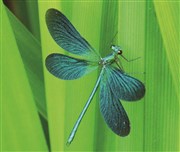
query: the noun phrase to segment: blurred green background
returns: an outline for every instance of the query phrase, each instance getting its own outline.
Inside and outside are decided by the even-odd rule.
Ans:
[[[1,151],[112,151],[180,151],[179,139],[180,131],[179,107],[180,101],[179,90],[180,82],[179,69],[180,53],[179,44],[180,25],[179,20],[180,16],[179,7],[180,5],[178,1],[109,1],[40,1],[20,1],[16,0],[12,1],[5,0],[1,2],[0,18],[1,22],[0,26],[1,58],[1,108],[1,122],[0,143]],[[135,102],[122,102],[131,122],[131,133],[126,137],[120,137],[116,135],[108,128],[100,114],[99,105],[99,97],[97,92],[80,126],[73,143],[67,148],[66,141],[73,126],[93,88],[98,75],[98,71],[76,80],[66,81],[58,79],[51,75],[46,69],[44,65],[44,61],[47,55],[54,52],[68,54],[56,44],[50,35],[45,22],[45,13],[50,8],[55,8],[63,12],[81,34],[92,46],[104,56],[110,53],[110,46],[115,33],[119,32],[112,43],[122,46],[125,58],[132,59],[140,56],[141,58],[133,62],[127,62],[122,59],[123,66],[126,72],[144,82],[146,89],[146,95],[141,101]]]

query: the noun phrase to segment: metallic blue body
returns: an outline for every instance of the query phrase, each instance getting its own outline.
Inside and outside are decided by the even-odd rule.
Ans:
[[[143,83],[136,79],[124,73],[124,72],[119,64],[119,60],[118,56],[122,56],[122,49],[118,46],[112,46],[112,53],[106,57],[102,58],[90,45],[79,33],[70,22],[62,13],[55,9],[49,9],[46,14],[46,23],[48,28],[51,35],[58,45],[67,51],[73,54],[79,55],[87,59],[79,59],[68,56],[62,54],[54,53],[47,56],[46,61],[46,66],[49,72],[55,76],[61,79],[68,80],[76,79],[81,77],[85,75],[98,68],[100,68],[100,73],[93,90],[79,117],[74,126],[68,139],[67,144],[69,144],[72,142],[79,125],[84,115],[88,108],[99,85],[100,85],[100,109],[104,119],[113,132],[120,136],[127,136],[130,131],[130,123],[127,115],[120,101],[120,99],[127,101],[135,101],[141,99],[145,94],[145,87]],[[115,63],[116,66],[111,66]]]

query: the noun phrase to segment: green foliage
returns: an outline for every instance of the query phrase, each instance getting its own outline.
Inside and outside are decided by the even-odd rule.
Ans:
[[[155,1],[96,1],[75,1],[71,2],[67,1],[54,2],[37,1],[14,1],[1,5],[0,17],[1,21],[1,84],[1,147],[1,151],[48,151],[49,147],[53,151],[179,151],[179,88],[180,84],[179,69],[179,2],[173,2],[169,1],[165,2]],[[50,35],[45,22],[45,13],[50,8],[56,8],[62,11],[86,40],[103,56],[107,55],[111,51],[109,47],[113,43],[122,47],[124,56],[129,59],[140,57],[137,61],[127,62],[122,58],[121,61],[125,71],[145,83],[146,89],[145,97],[140,101],[132,103],[121,101],[128,114],[131,124],[131,133],[126,137],[120,137],[115,135],[106,125],[100,113],[99,104],[99,96],[97,92],[80,126],[73,143],[67,148],[66,141],[72,128],[91,92],[100,71],[94,72],[80,79],[71,81],[66,81],[58,79],[51,75],[44,66],[44,61],[47,55],[54,52],[68,54],[56,44]],[[5,6],[10,3],[11,11]]]

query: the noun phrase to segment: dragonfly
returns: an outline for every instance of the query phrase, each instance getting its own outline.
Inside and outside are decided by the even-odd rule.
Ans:
[[[56,43],[62,48],[72,54],[80,56],[78,58],[58,53],[53,53],[47,56],[45,62],[46,67],[49,72],[56,77],[65,80],[72,80],[77,79],[88,74],[93,71],[99,69],[100,72],[94,87],[86,103],[75,124],[69,136],[67,141],[67,145],[70,145],[74,138],[81,121],[87,110],[99,86],[100,86],[100,91],[99,95],[100,101],[100,110],[103,117],[109,128],[116,134],[122,137],[127,136],[130,131],[130,122],[126,112],[121,103],[120,100],[131,101],[135,101],[139,100],[144,97],[145,93],[145,87],[143,83],[135,78],[132,77],[125,73],[120,64],[119,60],[119,56],[125,58],[122,54],[122,50],[120,46],[114,45],[110,46],[112,51],[108,56],[102,58],[99,54],[80,34],[66,17],[65,15],[58,10],[53,8],[49,8],[46,13],[46,23],[50,34]]]

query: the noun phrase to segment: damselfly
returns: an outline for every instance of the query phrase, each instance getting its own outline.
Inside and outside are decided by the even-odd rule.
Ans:
[[[119,55],[123,57],[121,48],[118,46],[111,45],[112,53],[107,56],[103,58],[98,54],[95,50],[79,33],[67,18],[59,11],[55,9],[49,9],[46,14],[46,23],[50,33],[53,38],[60,47],[73,54],[78,55],[85,58],[84,59],[80,59],[72,57],[57,53],[50,54],[46,59],[45,63],[47,68],[50,73],[57,77],[61,79],[68,80],[76,79],[81,77],[91,72],[96,69],[100,68],[100,73],[93,90],[90,96],[72,130],[68,139],[67,144],[71,143],[74,137],[80,123],[88,107],[89,106],[98,87],[100,84],[100,109],[104,119],[113,132],[120,136],[125,136],[129,134],[130,130],[130,123],[127,115],[120,101],[120,99],[128,101],[135,101],[140,99],[144,96],[145,92],[145,87],[142,82],[126,74],[122,69],[119,63]]]

